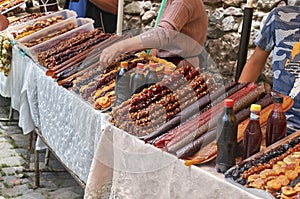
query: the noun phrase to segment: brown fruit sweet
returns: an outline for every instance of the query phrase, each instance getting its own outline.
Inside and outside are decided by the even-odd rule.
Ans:
[[[249,186],[260,189],[264,189],[265,185],[265,180],[260,178],[257,179],[253,182],[249,184]]]
[[[267,182],[267,185],[268,189],[272,190],[276,190],[276,191],[281,189],[282,185],[280,182],[275,179],[272,180]]]
[[[260,176],[259,174],[252,174],[254,175],[250,175],[247,180],[248,182],[252,182],[261,177]]]
[[[282,184],[282,186],[285,186],[289,184],[290,182],[290,181],[287,176],[283,175],[279,175],[281,176],[278,176],[276,180]]]
[[[288,170],[285,172],[285,176],[290,180],[293,180],[297,178],[298,177],[298,173],[296,171],[292,170]]]
[[[300,172],[300,166],[296,166],[294,170],[299,174]]]
[[[270,176],[274,176],[277,175],[275,171],[272,169],[266,169],[260,172],[260,177],[264,179]]]
[[[294,188],[295,191],[300,192],[300,183],[297,183]]]
[[[281,188],[281,190],[284,195],[289,197],[294,195],[297,194],[297,190],[296,192],[292,187],[285,186]]]
[[[0,31],[4,30],[8,27],[9,23],[8,19],[4,16],[5,15],[0,14]]]

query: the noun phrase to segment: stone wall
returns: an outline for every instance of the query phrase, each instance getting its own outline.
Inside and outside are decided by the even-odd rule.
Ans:
[[[203,0],[205,4],[209,21],[209,27],[207,41],[205,46],[223,75],[229,78],[233,78],[234,76],[237,57],[240,39],[240,35],[243,17],[243,9],[246,4],[246,0]],[[158,11],[160,6],[161,0],[140,0],[136,1],[130,0],[125,0],[124,11],[124,19],[123,30],[141,29],[147,29],[154,26]],[[250,47],[248,55],[252,53],[254,48],[253,43],[253,39],[259,30],[263,20],[272,9],[277,6],[285,5],[284,0],[256,0],[254,4],[255,9],[253,15],[252,28],[249,47]],[[272,73],[270,67],[270,57],[264,74],[267,78],[263,76],[264,80],[271,81]]]

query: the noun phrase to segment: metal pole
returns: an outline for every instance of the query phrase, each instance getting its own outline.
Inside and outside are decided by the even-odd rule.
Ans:
[[[251,28],[253,12],[253,0],[248,0],[247,3],[247,7],[245,7],[243,20],[243,24],[242,29],[240,42],[239,46],[238,59],[236,71],[235,81],[239,81],[238,80],[241,74],[247,59],[248,49],[250,37]]]

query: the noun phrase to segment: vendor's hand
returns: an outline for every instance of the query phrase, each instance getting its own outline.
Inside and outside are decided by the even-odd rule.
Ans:
[[[155,56],[157,57],[158,53],[158,50],[157,49],[153,49],[150,51],[150,55]]]
[[[129,38],[118,42],[108,47],[103,50],[100,56],[100,65],[101,67],[105,67],[112,63],[116,57],[117,57],[126,52],[130,52],[138,50],[143,48],[144,47],[140,38],[140,36],[134,36],[136,37]]]
[[[103,67],[105,67],[112,63],[116,57],[120,56],[122,53],[120,44],[116,43],[117,44],[114,44],[108,47],[103,50],[100,56],[100,65]]]

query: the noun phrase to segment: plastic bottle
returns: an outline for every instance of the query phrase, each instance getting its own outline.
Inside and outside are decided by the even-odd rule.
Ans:
[[[146,83],[145,77],[143,72],[144,66],[144,64],[140,63],[138,63],[134,74],[131,79],[130,83],[131,93],[134,94],[139,93],[147,86]]]
[[[273,102],[274,104],[273,109],[269,115],[267,122],[266,137],[266,146],[268,146],[285,137],[286,133],[287,122],[286,121],[286,117],[283,111],[282,105],[283,101],[283,97],[276,95],[273,98]]]
[[[166,67],[165,66],[164,71],[163,79],[168,77],[169,76],[173,73],[173,70],[168,67]]]
[[[147,75],[146,76],[147,87],[149,87],[154,84],[158,82],[159,81],[156,71],[156,69],[158,65],[157,63],[150,63],[149,68],[150,69]]]
[[[115,105],[117,106],[128,99],[129,99],[130,95],[130,89],[129,85],[130,81],[130,75],[128,71],[128,62],[121,62],[120,67],[121,65],[121,67],[116,77],[116,87],[115,85],[116,100]]]
[[[259,121],[260,116],[261,106],[256,104],[252,104],[250,108],[251,113],[250,114],[250,120],[244,132],[244,141],[243,139],[244,147],[244,153],[243,158],[245,159],[260,151],[261,144],[262,138],[262,134]]]
[[[217,129],[217,144],[218,150],[216,162],[216,170],[219,172],[223,173],[236,164],[235,159],[234,151],[236,147],[237,143],[237,133],[238,123],[235,116],[234,111],[233,113],[234,100],[230,99],[225,99],[224,104],[224,111],[218,122]]]

